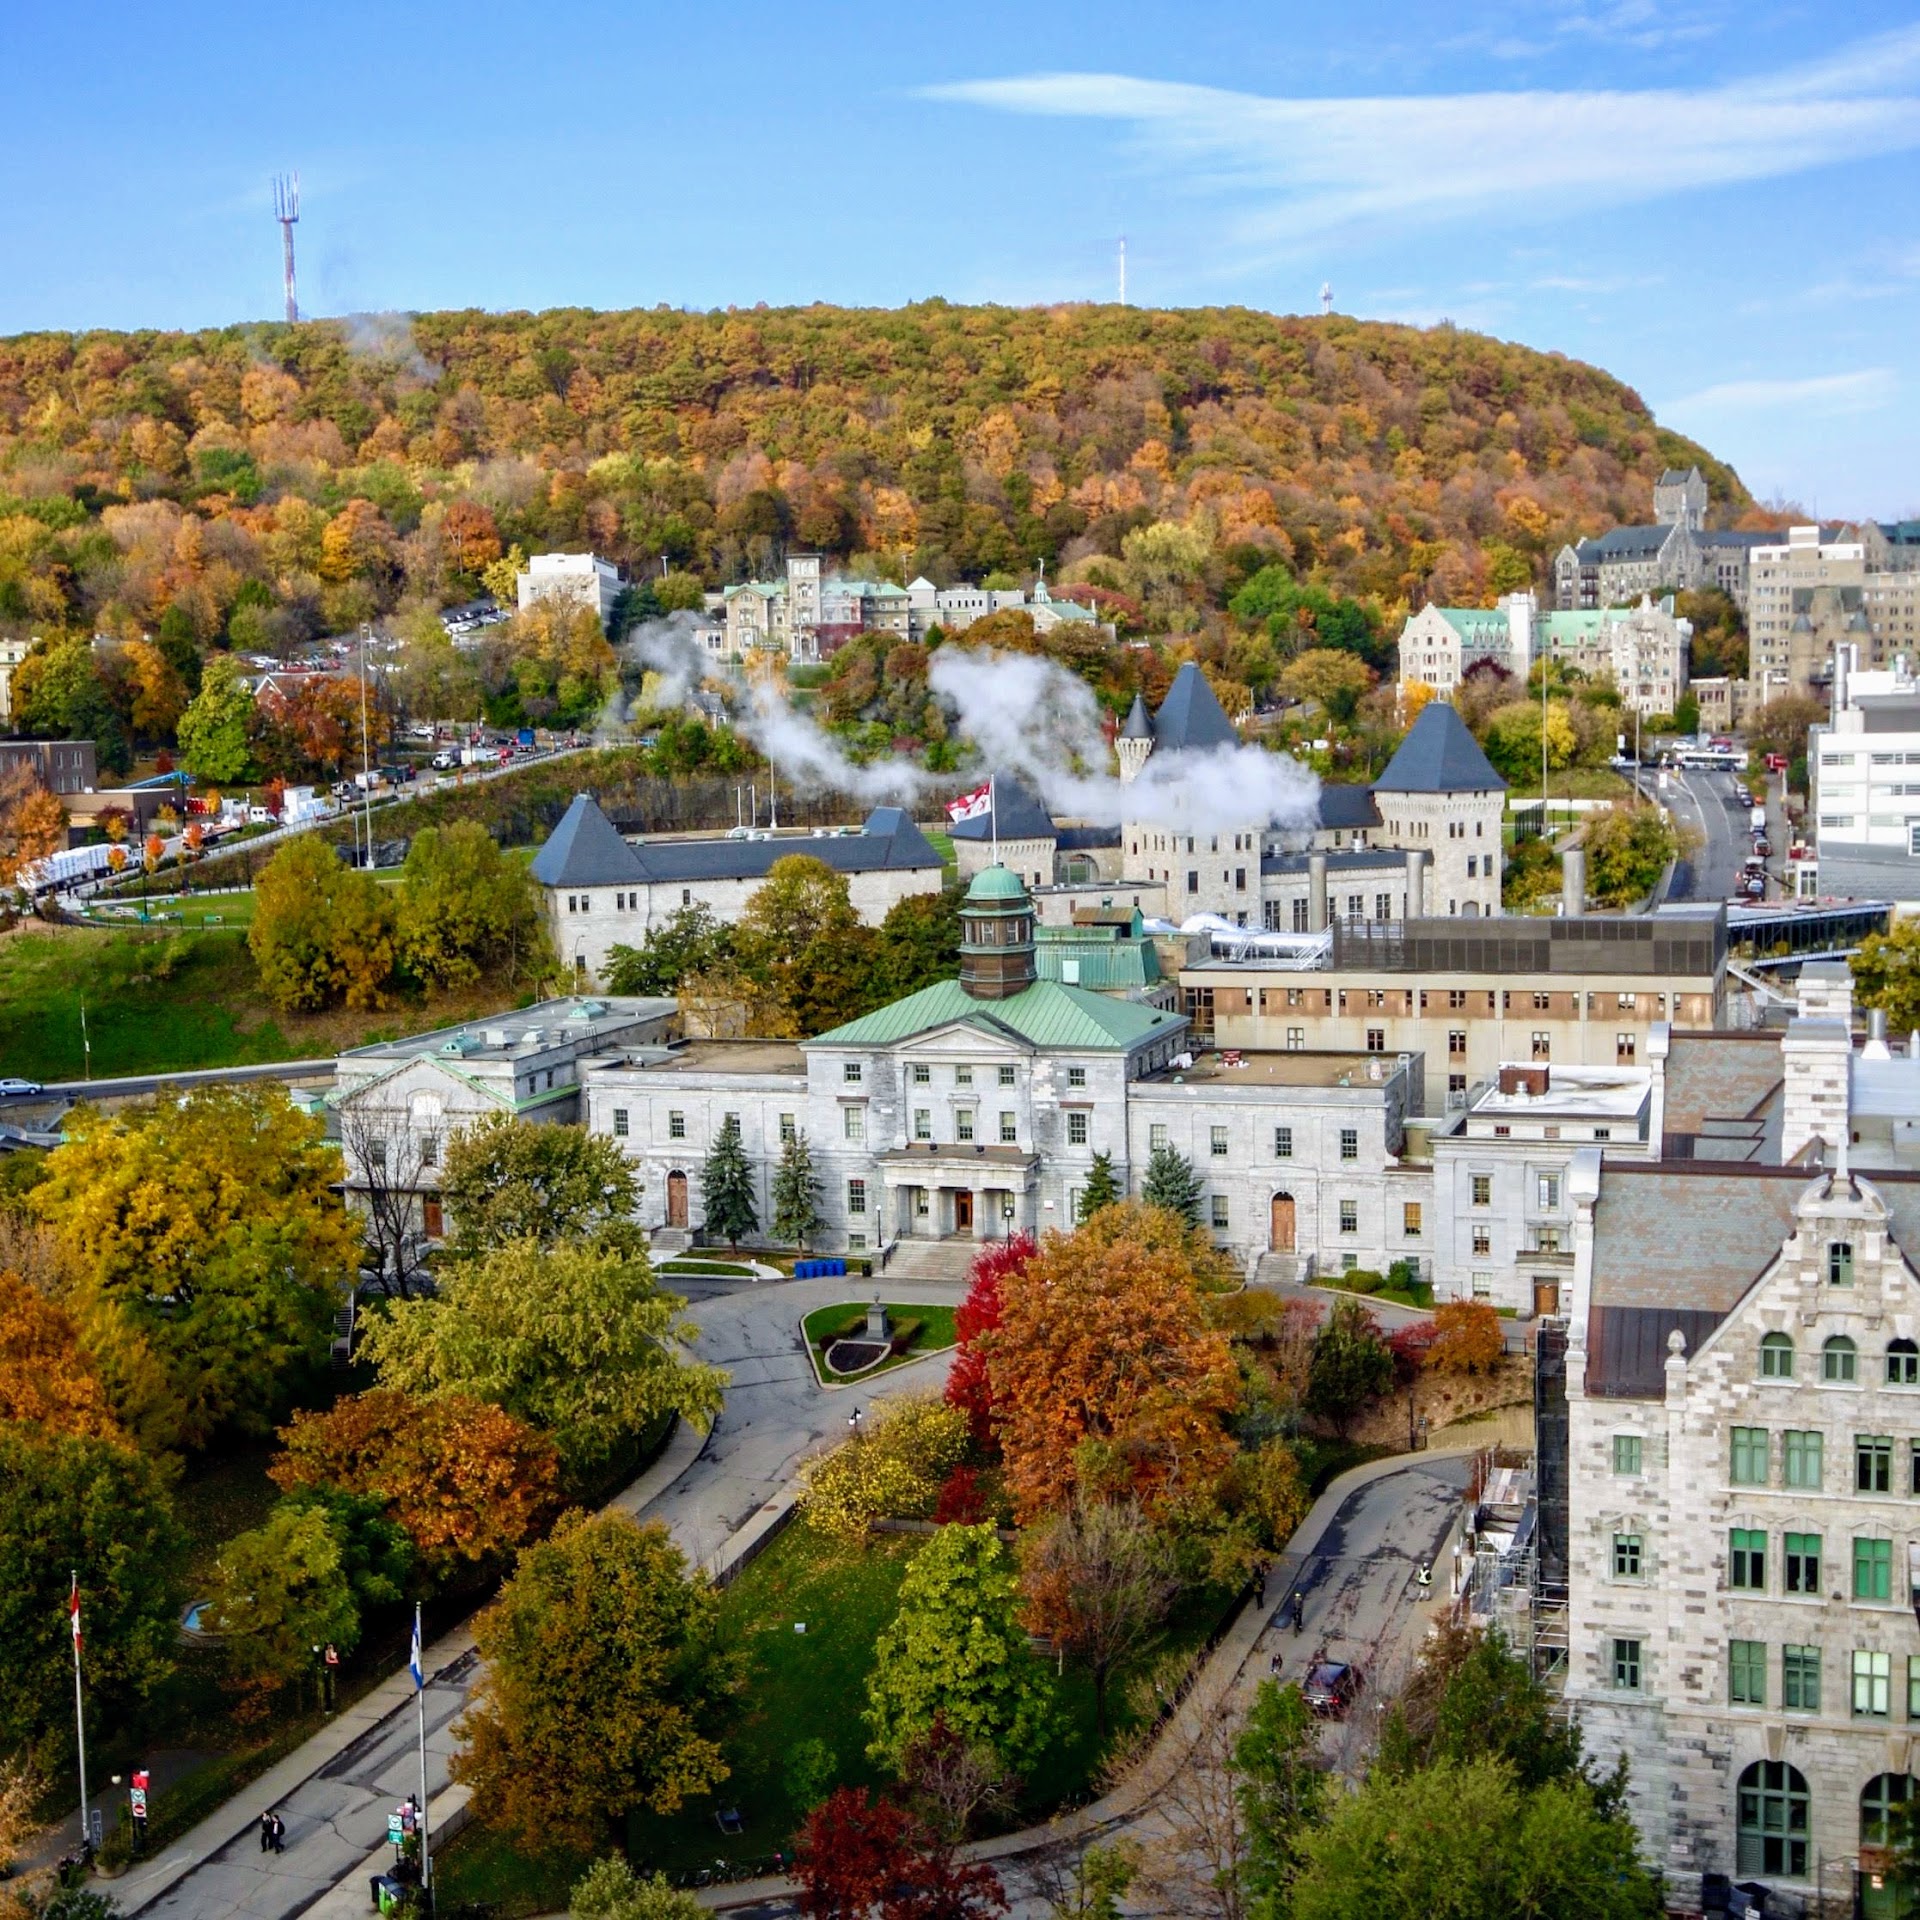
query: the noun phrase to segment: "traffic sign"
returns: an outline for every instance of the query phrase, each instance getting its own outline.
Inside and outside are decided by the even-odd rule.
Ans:
[[[131,1811],[133,1819],[144,1819],[147,1815],[147,1794],[144,1787],[135,1785],[131,1790]]]
[[[405,1830],[401,1813],[395,1810],[388,1815],[388,1840],[391,1845],[398,1847],[403,1844],[405,1837]]]

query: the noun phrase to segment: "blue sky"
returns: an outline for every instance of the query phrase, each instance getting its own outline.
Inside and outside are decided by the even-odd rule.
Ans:
[[[0,147],[0,328],[214,324],[277,314],[280,272],[268,177],[300,168],[302,303],[309,311],[830,301],[886,305],[926,295],[1025,302],[1111,297],[1121,232],[1136,302],[1311,309],[1328,281],[1339,309],[1369,317],[1452,321],[1597,362],[1635,386],[1662,417],[1733,461],[1757,495],[1790,497],[1829,516],[1920,512],[1920,9],[1856,0],[1837,29],[1830,9],[1700,0],[1296,4],[895,6],[364,4],[315,9],[104,3],[12,11]]]

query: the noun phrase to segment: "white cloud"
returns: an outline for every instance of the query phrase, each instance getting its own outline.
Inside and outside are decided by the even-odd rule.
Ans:
[[[1828,416],[1863,413],[1882,407],[1896,392],[1899,383],[1891,368],[1877,367],[1845,373],[1794,379],[1754,379],[1720,382],[1657,408],[1662,419],[1678,420],[1687,415],[1722,416],[1757,413],[1796,413]]]
[[[1851,45],[1818,61],[1767,76],[1695,89],[1518,91],[1396,97],[1276,98],[1115,74],[1053,73],[954,83],[925,89],[930,97],[1012,113],[1118,122],[1131,129],[1149,161],[1194,186],[1243,200],[1232,234],[1243,257],[1284,254],[1320,235],[1361,224],[1395,226],[1499,210],[1533,215],[1640,201],[1706,188],[1780,176],[1920,146],[1920,26]]]

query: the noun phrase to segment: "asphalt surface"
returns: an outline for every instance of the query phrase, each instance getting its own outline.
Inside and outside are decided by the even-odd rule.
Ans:
[[[1669,770],[1667,788],[1655,792],[1683,825],[1694,829],[1701,843],[1694,854],[1679,864],[1670,898],[1708,903],[1732,900],[1744,876],[1744,864],[1752,849],[1749,812],[1736,798],[1736,777],[1728,772]],[[1771,867],[1778,872],[1778,843]]]
[[[642,1519],[664,1521],[688,1556],[704,1560],[765,1503],[784,1488],[805,1456],[844,1436],[850,1412],[887,1396],[937,1390],[944,1382],[950,1354],[894,1370],[867,1388],[822,1389],[815,1381],[800,1338],[799,1321],[809,1310],[859,1296],[862,1283],[842,1279],[687,1289],[700,1334],[695,1352],[733,1373],[724,1409],[693,1465],[642,1510]],[[387,1811],[418,1786],[416,1710],[410,1697],[276,1803],[287,1828],[284,1854],[261,1853],[252,1828],[201,1863],[155,1900],[128,1905],[128,1912],[174,1920],[293,1920],[351,1875],[385,1837]],[[477,1677],[476,1661],[468,1654],[433,1676],[428,1691],[428,1792],[435,1797],[446,1787],[456,1719],[464,1710]],[[901,1302],[957,1303],[962,1289],[950,1284],[891,1279],[885,1297]]]
[[[162,1086],[183,1087],[203,1084],[234,1083],[265,1079],[304,1080],[332,1077],[336,1063],[331,1056],[323,1059],[244,1065],[146,1075],[45,1083],[38,1094],[0,1095],[0,1114],[48,1101],[111,1098],[138,1098],[156,1093]]]

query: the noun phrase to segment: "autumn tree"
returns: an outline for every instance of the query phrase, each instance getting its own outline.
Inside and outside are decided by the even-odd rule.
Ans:
[[[16,1272],[0,1269],[0,1420],[38,1427],[47,1433],[102,1439],[123,1437],[105,1391],[90,1360],[82,1353],[75,1321],[63,1308],[34,1290]]]
[[[707,1428],[720,1410],[726,1375],[688,1357],[695,1330],[680,1317],[685,1301],[659,1287],[644,1256],[610,1247],[520,1239],[442,1269],[435,1297],[392,1302],[363,1335],[362,1354],[384,1385],[419,1394],[460,1393],[491,1402],[550,1436],[571,1475],[592,1475],[671,1413]]]
[[[526,1549],[500,1596],[474,1623],[482,1674],[461,1728],[466,1743],[451,1763],[455,1778],[470,1786],[480,1818],[531,1852],[588,1851],[608,1843],[635,1804],[668,1815],[728,1777],[717,1734],[719,1706],[737,1685],[737,1664],[719,1630],[717,1597],[659,1525],[642,1526],[623,1512],[565,1516],[549,1539]]]
[[[1176,1508],[1213,1484],[1233,1452],[1222,1422],[1238,1398],[1238,1375],[1227,1340],[1207,1327],[1195,1262],[1167,1232],[1154,1244],[1156,1210],[1125,1206],[1105,1209],[1085,1229],[1048,1241],[1016,1281],[1007,1285],[1001,1326],[984,1336],[1009,1490],[1023,1522],[1063,1503],[1089,1478],[1106,1491],[1131,1491],[1153,1515]]]
[[[57,797],[42,786],[27,766],[10,766],[0,770],[0,885],[13,883],[25,867],[49,857],[65,844],[67,825],[66,809]]]
[[[1011,1557],[991,1524],[943,1526],[908,1564],[894,1621],[877,1641],[867,1681],[870,1758],[900,1774],[911,1746],[941,1721],[962,1739],[989,1748],[1014,1772],[1036,1760],[1052,1731],[1054,1681],[1047,1668],[1032,1656],[1019,1615],[1018,1579]]]
[[[1806,694],[1788,693],[1779,696],[1759,708],[1748,720],[1745,734],[1749,744],[1755,751],[1780,755],[1791,764],[1805,759],[1809,729],[1827,719],[1827,711],[1823,702]]]
[[[149,1445],[200,1447],[224,1426],[261,1432],[297,1375],[324,1355],[334,1312],[358,1261],[357,1233],[332,1191],[341,1165],[318,1120],[299,1111],[277,1082],[209,1086],[108,1114],[82,1107],[67,1117],[65,1138],[28,1200],[33,1213],[54,1230],[72,1278],[66,1300],[124,1425]]]
[[[1182,1584],[1172,1544],[1130,1500],[1106,1501],[1083,1493],[1023,1534],[1020,1545],[1020,1581],[1028,1627],[1085,1663],[1094,1683],[1097,1729],[1103,1742],[1106,1735],[1108,1686],[1115,1669],[1150,1646]]]
[[[724,1237],[735,1251],[741,1238],[756,1233],[759,1224],[751,1169],[744,1152],[738,1115],[727,1113],[704,1162],[701,1179],[705,1212],[704,1229],[709,1236]]]
[[[460,821],[444,828],[424,827],[414,835],[400,877],[395,940],[400,958],[409,971],[432,987],[449,988],[473,984],[486,969],[499,966],[511,977],[547,958],[543,911],[526,866],[504,854],[488,830],[477,821]]]
[[[182,1541],[160,1463],[111,1441],[73,1436],[48,1437],[11,1424],[0,1426],[0,1740],[10,1752],[32,1747],[63,1754],[72,1732],[72,1652],[67,1609],[71,1576],[78,1571],[82,1603],[83,1671],[90,1702],[111,1720],[145,1700],[170,1671],[177,1637]]]
[[[852,1546],[863,1542],[873,1520],[880,1518],[924,1518],[932,1513],[943,1482],[964,1457],[967,1441],[967,1420],[958,1408],[918,1396],[887,1401],[875,1410],[864,1431],[829,1452],[815,1457],[804,1466],[796,1501],[802,1516],[817,1530]]]
[[[1003,1286],[1008,1278],[1024,1270],[1038,1249],[1033,1236],[1022,1233],[984,1247],[970,1266],[969,1290],[955,1313],[955,1330],[958,1348],[944,1391],[948,1403],[966,1412],[975,1445],[991,1444],[994,1428],[992,1382],[982,1338],[999,1325],[1003,1308]]]
[[[645,1240],[634,1223],[640,1200],[633,1166],[616,1141],[578,1126],[538,1124],[495,1114],[454,1132],[446,1143],[439,1187],[450,1230],[448,1252],[460,1259],[472,1259],[516,1240],[585,1241],[639,1251]]]
[[[559,1507],[559,1459],[551,1442],[507,1412],[465,1395],[448,1393],[422,1399],[388,1388],[379,1387],[340,1399],[324,1411],[298,1413],[280,1433],[283,1449],[268,1471],[288,1495],[335,1492],[374,1499],[407,1536],[428,1579],[435,1584],[492,1568],[544,1528]]]
[[[330,1643],[347,1652],[359,1641],[359,1614],[344,1567],[341,1545],[322,1509],[281,1506],[260,1527],[235,1536],[219,1551],[209,1589],[208,1623],[223,1636],[223,1651],[235,1685],[252,1700],[254,1714],[264,1709],[265,1699],[311,1671],[313,1645]]]
[[[1452,1301],[1441,1304],[1434,1313],[1435,1337],[1426,1354],[1427,1365],[1440,1372],[1490,1373],[1500,1365],[1504,1352],[1504,1335],[1497,1311],[1485,1302]]]
[[[1884,1012],[1894,1033],[1907,1034],[1920,1027],[1920,921],[1904,918],[1896,921],[1888,933],[1868,933],[1849,962],[1862,1007]]]
[[[842,1787],[811,1812],[799,1835],[794,1873],[800,1883],[799,1908],[808,1920],[991,1920],[1007,1911],[1007,1901],[997,1874],[985,1863],[960,1864],[950,1843],[925,1828],[893,1800],[872,1797],[866,1789]]]
[[[1329,719],[1341,725],[1351,724],[1360,699],[1374,683],[1375,675],[1366,663],[1350,652],[1324,647],[1311,647],[1297,655],[1280,674],[1280,688],[1292,700],[1318,702]]]
[[[332,847],[318,836],[308,834],[284,842],[256,879],[254,915],[247,938],[267,995],[285,1012],[312,1012],[343,1002],[351,1008],[369,1008],[383,1005],[396,958],[393,908],[384,889],[367,873],[344,865]]]

